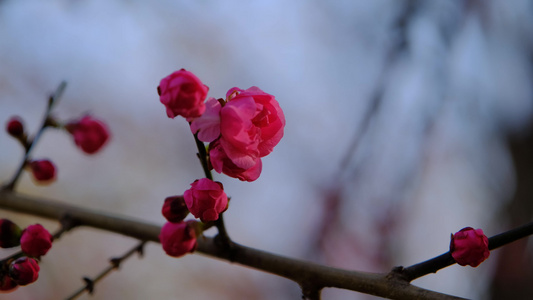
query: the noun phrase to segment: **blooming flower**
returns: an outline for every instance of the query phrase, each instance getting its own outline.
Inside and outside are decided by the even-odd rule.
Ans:
[[[162,209],[162,213],[165,218],[170,222],[179,222],[183,220],[189,213],[188,209],[183,196],[170,196],[165,199]]]
[[[228,143],[237,148],[241,148],[238,144],[247,144],[248,137],[252,137],[259,140],[257,146],[260,158],[268,155],[279,142],[283,136],[285,121],[284,114],[274,96],[264,92],[259,88],[254,86],[246,90],[235,88],[230,89],[227,94],[229,101],[221,111],[221,134]],[[249,101],[253,100],[255,109],[250,125],[247,119],[243,119],[240,125],[235,122],[240,118],[239,114],[235,114],[233,107],[241,107],[245,106],[244,110],[251,109]]]
[[[11,221],[7,219],[0,219],[0,248],[8,248],[18,246],[20,243],[21,231],[20,227]]]
[[[29,167],[35,180],[41,184],[47,184],[54,180],[56,176],[56,169],[53,163],[49,160],[34,160],[29,163]]]
[[[213,167],[216,171],[241,180],[252,181],[259,177],[261,170],[261,163],[260,158],[269,154],[282,138],[284,132],[285,120],[284,114],[274,96],[270,95],[255,86],[245,90],[234,87],[227,92],[227,102],[220,108],[213,103],[213,115],[220,109],[220,118],[209,118],[210,124],[206,125],[207,121],[200,118],[191,124],[191,130],[201,132],[206,127],[211,129],[208,139],[202,140],[217,143],[210,147],[210,160]],[[216,140],[216,131],[212,129],[219,120],[220,137]]]
[[[65,127],[68,132],[72,134],[75,144],[83,151],[88,154],[93,154],[100,150],[108,140],[110,135],[106,125],[101,121],[94,118],[88,115],[86,115],[80,119],[80,120],[68,123]]]
[[[35,257],[39,257],[46,254],[52,245],[53,237],[42,225],[38,224],[34,224],[29,226],[23,230],[22,235],[20,241],[22,251],[28,255]]]
[[[186,118],[190,121],[193,118],[201,116],[205,110],[205,106],[204,101],[207,95],[209,88],[201,82],[199,78],[191,72],[184,69],[181,69],[162,79],[158,88],[161,103],[166,107],[167,117],[172,118],[180,115]]]
[[[193,225],[194,221],[188,221],[186,222],[180,222],[176,223],[168,222],[162,227],[159,237],[161,243],[164,251],[170,256],[177,257],[182,256],[195,250],[197,245],[197,240],[195,231]]]
[[[15,137],[19,137],[23,135],[24,131],[24,127],[20,118],[16,116],[12,117],[11,117],[7,123],[6,127],[6,131],[12,136]]]
[[[207,178],[202,178],[193,182],[190,189],[184,192],[184,196],[185,202],[189,210],[192,214],[203,222],[214,221],[218,219],[220,213],[226,210],[228,203],[227,196],[223,189],[222,183],[213,181]]]
[[[451,236],[450,252],[455,261],[462,266],[469,265],[473,267],[477,267],[481,263],[489,257],[490,253],[488,246],[488,239],[483,233],[482,229],[474,229],[471,227],[466,227]]]
[[[9,274],[15,283],[22,286],[32,283],[38,279],[38,275],[40,268],[36,260],[28,257],[20,257],[11,263],[9,269]]]

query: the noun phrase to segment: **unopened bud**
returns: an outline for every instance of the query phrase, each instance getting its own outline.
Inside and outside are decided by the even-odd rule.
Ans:
[[[170,196],[165,199],[162,209],[162,213],[165,218],[170,222],[176,223],[181,221],[185,219],[185,218],[189,213],[188,209],[183,196]]]
[[[9,274],[13,281],[19,285],[23,286],[34,282],[38,279],[38,275],[40,268],[36,260],[28,257],[20,257],[11,263],[9,270]]]

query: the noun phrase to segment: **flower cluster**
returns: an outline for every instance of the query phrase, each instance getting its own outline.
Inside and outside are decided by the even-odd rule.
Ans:
[[[204,103],[208,89],[194,74],[186,70],[182,69],[173,73],[162,80],[158,88],[161,103],[165,105],[169,117],[180,115],[184,116],[190,123],[192,133],[196,134],[200,141],[209,143],[209,160],[211,167],[217,172],[245,181],[254,181],[259,177],[262,169],[261,158],[271,153],[283,136],[285,123],[285,117],[275,97],[263,91],[257,87],[252,87],[245,90],[235,87],[227,91],[225,99],[210,98]]]
[[[185,217],[190,213],[204,223],[218,221],[219,217],[228,207],[228,198],[221,183],[211,180],[211,170],[245,181],[253,181],[259,178],[262,168],[261,158],[271,153],[282,137],[285,124],[285,118],[279,104],[273,96],[256,87],[252,87],[245,90],[234,87],[227,92],[225,99],[210,98],[206,100],[209,89],[195,74],[182,68],[162,79],[157,89],[161,102],[165,107],[168,118],[174,118],[180,115],[188,120],[192,132],[196,137],[202,163],[207,177],[195,180],[182,196],[173,196],[166,198],[161,212],[168,222],[163,226],[159,237],[165,252],[171,256],[180,256],[193,251],[196,247],[196,238],[202,231],[202,225],[196,221],[184,221]],[[201,142],[209,143],[206,154],[205,146]]]
[[[38,260],[49,251],[52,245],[53,239],[52,235],[40,224],[31,225],[23,230],[13,222],[7,219],[0,219],[0,248],[10,248],[20,246],[22,251],[9,258],[2,261],[3,265],[0,268],[0,292],[12,291],[19,286],[23,286],[31,283],[37,280],[40,268],[38,264]]]
[[[472,267],[476,267],[489,257],[490,253],[488,246],[488,239],[481,229],[475,229],[471,227],[465,227],[451,236],[450,248],[450,252],[455,261],[462,266],[470,265]]]
[[[196,247],[196,236],[201,233],[201,229],[198,223],[194,220],[184,221],[185,217],[190,213],[203,222],[215,221],[219,218],[219,214],[226,210],[228,205],[228,198],[223,189],[222,183],[213,181],[206,178],[202,178],[195,181],[191,184],[191,188],[185,191],[183,196],[172,196],[165,199],[162,209],[162,214],[168,221],[162,228],[159,238],[165,252],[171,256],[177,257],[193,251]]]
[[[99,120],[87,115],[78,120],[72,121],[64,125],[60,124],[55,120],[50,117],[45,125],[47,127],[53,127],[65,129],[73,138],[75,144],[86,154],[93,154],[100,150],[105,145],[108,140],[110,135],[106,125]],[[48,184],[56,180],[57,169],[53,162],[47,159],[38,159],[36,160],[28,160],[25,167],[30,171],[35,182],[42,185]],[[21,118],[16,115],[8,120],[6,126],[6,130],[11,136],[15,138],[28,150],[30,146],[28,138]]]

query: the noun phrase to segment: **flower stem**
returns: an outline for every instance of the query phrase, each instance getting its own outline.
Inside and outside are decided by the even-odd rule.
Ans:
[[[206,178],[213,180],[213,178],[211,172],[209,168],[207,152],[206,148],[203,142],[198,139],[197,134],[194,134],[194,136],[196,144],[198,151],[198,157],[202,166],[204,173]]]
[[[213,178],[209,167],[207,151],[205,146],[203,142],[198,139],[197,134],[194,134],[196,144],[198,151],[198,157],[199,159],[205,174],[205,177],[213,181]],[[219,214],[219,218],[215,221],[215,225],[218,230],[217,241],[220,242],[220,245],[225,248],[229,248],[231,240],[227,232],[223,219],[223,213]]]

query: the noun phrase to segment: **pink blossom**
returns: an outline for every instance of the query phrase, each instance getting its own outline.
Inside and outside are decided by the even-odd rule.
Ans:
[[[36,260],[28,257],[20,257],[11,263],[9,269],[9,274],[15,283],[22,286],[35,282],[38,278],[40,268]]]
[[[228,203],[227,196],[223,189],[223,185],[219,182],[213,181],[207,178],[202,178],[193,182],[190,189],[184,192],[184,198],[189,210],[195,217],[199,218],[203,222],[218,220],[219,214],[226,210]]]
[[[189,120],[200,116],[204,113],[205,109],[204,101],[207,95],[209,88],[201,82],[199,78],[191,72],[184,69],[181,69],[162,79],[158,88],[158,93],[160,96],[160,101],[166,108],[167,115],[170,119],[180,115]]]
[[[228,103],[221,109],[221,129],[222,137],[238,149],[242,149],[244,145],[254,147],[256,142],[259,153],[259,157],[263,157],[269,154],[282,138],[285,124],[285,117],[275,97],[254,86],[244,90],[237,88],[233,88],[228,91]],[[242,119],[242,124],[238,124],[237,119]],[[235,109],[240,110],[240,113],[236,113]],[[229,152],[228,157],[234,157]],[[251,99],[254,105],[249,104]],[[247,120],[251,116],[250,120],[251,124]]]
[[[220,136],[220,114],[221,106],[220,102],[216,99],[211,97],[205,102],[206,108],[205,112],[199,117],[194,119],[191,123],[190,127],[193,134],[198,133],[198,140],[205,142],[212,142]]]
[[[41,184],[47,184],[55,180],[56,176],[56,169],[53,163],[49,160],[37,160],[29,162],[29,167],[35,180]]]
[[[162,209],[162,213],[165,218],[170,222],[179,222],[183,220],[189,213],[188,209],[183,196],[170,196],[165,199]]]
[[[21,246],[21,250],[28,255],[35,257],[39,257],[46,254],[52,246],[53,237],[42,225],[38,224],[34,224],[29,226],[23,230],[22,235],[20,241]]]
[[[252,166],[246,169],[237,166],[227,155],[220,143],[220,140],[217,140],[209,145],[209,154],[210,162],[214,170],[219,173],[223,173],[231,177],[236,178],[242,181],[249,181],[247,182],[255,181],[260,175],[262,168],[262,162],[259,157],[255,157],[253,161]]]
[[[474,229],[471,227],[466,227],[451,236],[450,252],[455,261],[462,266],[469,265],[473,267],[477,267],[481,263],[489,257],[490,253],[488,246],[488,239],[483,233],[482,229]]]
[[[75,144],[83,151],[88,154],[93,154],[100,150],[105,144],[108,140],[110,135],[106,125],[101,121],[87,115],[77,121],[71,122],[65,126],[66,130],[71,133],[74,139]]]
[[[229,159],[239,168],[247,169],[253,166],[256,158],[260,157],[258,148],[261,134],[260,128],[253,125],[252,120],[255,116],[257,111],[255,102],[252,97],[247,97],[229,101],[221,110],[221,136],[220,143]]]
[[[259,176],[261,171],[261,158],[269,154],[282,138],[285,124],[284,114],[274,96],[270,95],[255,86],[245,90],[234,87],[227,92],[227,102],[220,110],[220,138],[215,140],[215,144],[210,146],[210,160],[215,171],[222,172],[226,175],[248,181],[256,180]]]
[[[176,222],[178,223],[167,222],[162,228],[159,237],[163,250],[170,256],[177,257],[182,256],[190,252],[192,253],[196,248],[197,244],[197,240],[195,231],[192,222],[196,221],[188,221],[186,222]]]

